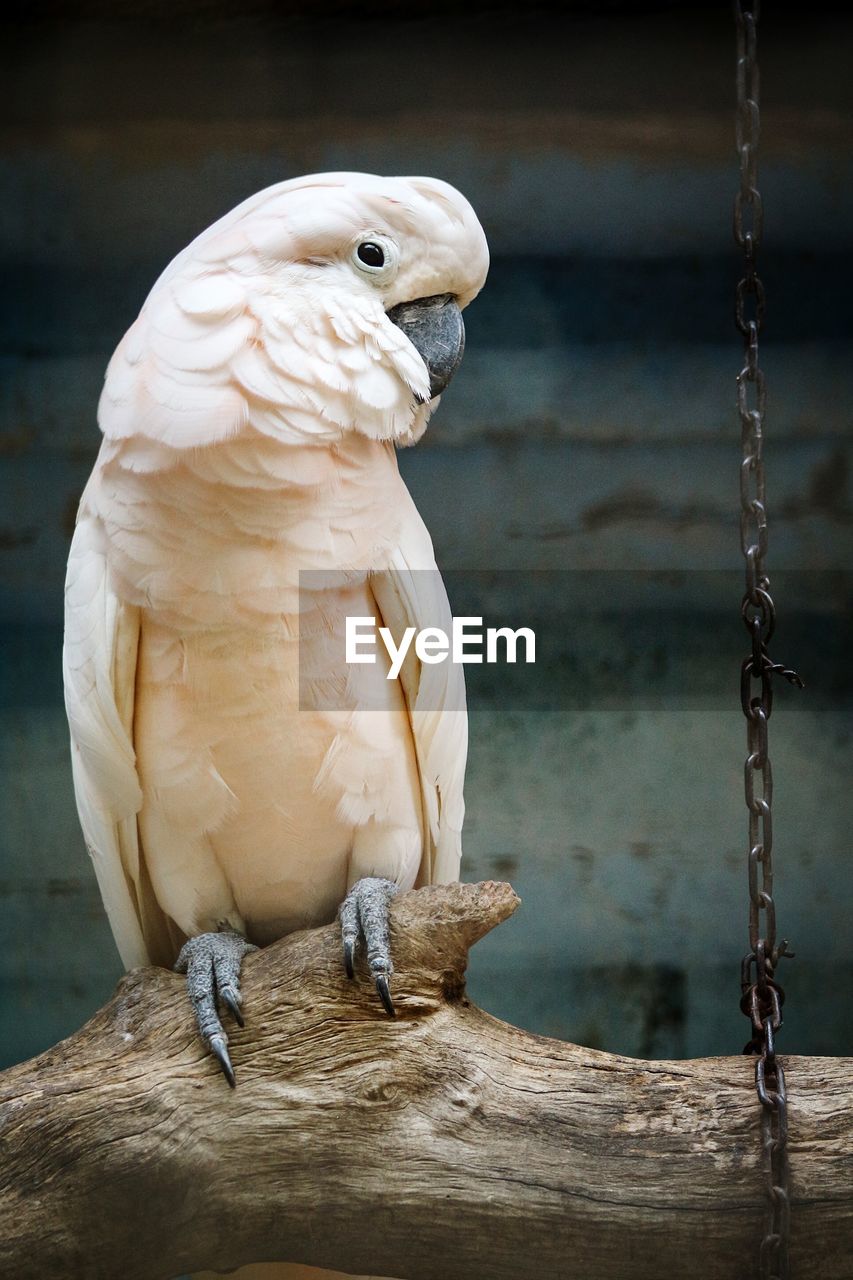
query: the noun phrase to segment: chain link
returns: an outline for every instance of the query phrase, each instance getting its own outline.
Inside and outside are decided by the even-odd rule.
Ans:
[[[737,378],[737,403],[741,426],[742,458],[740,473],[740,540],[747,573],[741,612],[752,644],[741,668],[741,706],[747,721],[747,756],[744,767],[744,787],[748,818],[749,948],[741,967],[741,1009],[751,1019],[752,1037],[743,1052],[756,1055],[755,1084],[761,1107],[762,1150],[768,1200],[766,1228],[759,1252],[760,1280],[788,1280],[789,1199],[787,1148],[787,1096],[783,1065],[776,1056],[775,1039],[782,1022],[783,990],[775,980],[776,966],[787,952],[788,940],[776,941],[776,914],[773,893],[773,780],[768,744],[768,722],[773,708],[773,677],[777,675],[802,688],[802,681],[794,671],[770,660],[767,648],[775,630],[776,614],[765,562],[768,548],[768,525],[763,451],[767,380],[759,365],[759,338],[765,321],[765,291],[757,270],[757,253],[763,233],[763,205],[757,185],[757,152],[760,129],[760,80],[756,54],[759,0],[734,0],[737,35],[736,112],[736,144],[740,165],[740,186],[734,201],[733,236],[743,252],[744,272],[735,293],[735,323],[744,340],[745,362]]]

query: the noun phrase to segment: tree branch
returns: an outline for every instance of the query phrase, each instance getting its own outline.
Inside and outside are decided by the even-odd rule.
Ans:
[[[385,1017],[363,967],[352,984],[343,976],[338,929],[332,925],[286,938],[247,959],[243,974],[247,1028],[230,1033],[238,1089],[231,1091],[197,1038],[181,977],[159,969],[136,970],[123,979],[113,1000],[76,1034],[39,1057],[0,1075],[0,1271],[19,1280],[67,1277],[157,1280],[190,1271],[278,1258],[415,1280],[569,1280],[661,1280],[700,1265],[705,1280],[742,1280],[751,1275],[764,1222],[759,1119],[751,1061],[741,1057],[673,1062],[639,1062],[524,1033],[481,1012],[464,997],[464,973],[469,947],[514,910],[518,900],[508,884],[428,887],[392,903],[397,1020]],[[789,1086],[793,1276],[853,1277],[853,1180],[850,1059],[785,1058]]]

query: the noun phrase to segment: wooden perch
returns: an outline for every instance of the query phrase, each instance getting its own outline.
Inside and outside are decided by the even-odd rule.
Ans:
[[[763,1225],[763,1179],[759,1166],[759,1115],[750,1060],[740,1057],[674,1062],[641,1062],[531,1035],[489,1017],[466,1001],[463,976],[469,947],[514,910],[518,900],[508,884],[427,887],[392,904],[397,1020],[387,1019],[362,966],[355,983],[345,980],[336,925],[294,935],[247,959],[244,972],[246,1028],[230,1032],[238,1088],[232,1092],[196,1037],[182,978],[161,969],[136,970],[123,979],[113,1000],[74,1036],[0,1076],[0,1273],[20,1280],[69,1277],[153,1280],[207,1267],[222,1270],[250,1261],[281,1259],[416,1280],[664,1280],[696,1271],[707,1280],[751,1278]],[[785,1058],[790,1098],[793,1277],[853,1277],[853,1161],[850,1059]]]

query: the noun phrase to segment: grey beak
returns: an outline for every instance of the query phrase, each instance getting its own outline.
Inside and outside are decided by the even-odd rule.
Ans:
[[[459,365],[464,351],[465,333],[461,312],[452,294],[441,294],[399,304],[387,312],[388,318],[404,332],[424,360],[430,375],[430,396],[435,397],[445,389]]]

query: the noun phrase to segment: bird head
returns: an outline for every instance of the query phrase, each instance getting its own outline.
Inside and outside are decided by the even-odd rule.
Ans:
[[[165,269],[110,364],[100,407],[100,425],[109,439],[140,435],[177,449],[217,442],[248,428],[285,441],[333,440],[346,430],[405,444],[420,436],[438,397],[458,367],[465,341],[461,311],[482,288],[489,264],[485,235],[468,201],[449,184],[432,178],[388,178],[356,173],[328,173],[286,181],[253,196],[203,232]]]

